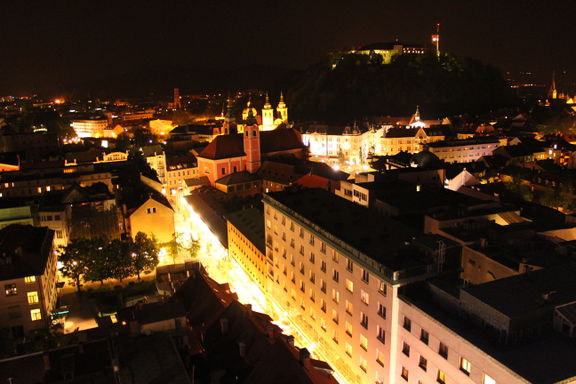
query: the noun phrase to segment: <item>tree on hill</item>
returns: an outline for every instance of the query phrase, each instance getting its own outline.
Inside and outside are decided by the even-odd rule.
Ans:
[[[417,104],[428,115],[435,117],[464,112],[482,112],[511,104],[515,101],[512,91],[497,69],[476,60],[445,54],[438,61],[435,55],[396,55],[390,64],[385,65],[377,64],[369,55],[350,54],[342,57],[333,68],[329,61],[313,66],[295,78],[294,85],[288,92],[288,102],[291,106],[291,113],[297,120],[320,120],[337,123],[345,123],[370,116],[383,115],[407,115],[413,112]]]

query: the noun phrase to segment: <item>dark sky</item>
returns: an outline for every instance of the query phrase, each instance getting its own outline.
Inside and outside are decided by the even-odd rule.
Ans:
[[[213,0],[115,1],[98,0],[46,1],[27,0],[23,1],[3,1],[0,10],[0,95],[36,91],[132,71],[151,66],[209,67],[235,67],[240,65],[265,64],[290,68],[303,68],[320,59],[328,51],[378,41],[390,41],[397,37],[403,40],[427,44],[436,21],[442,23],[442,47],[447,51],[480,59],[506,70],[530,70],[543,75],[550,73],[552,69],[576,71],[576,1],[563,0],[539,1],[518,1],[514,0],[482,1],[469,0],[403,1],[286,0],[238,1]]]

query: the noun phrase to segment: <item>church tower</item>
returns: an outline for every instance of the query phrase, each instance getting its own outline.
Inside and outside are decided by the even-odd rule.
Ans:
[[[235,119],[233,113],[233,102],[232,100],[229,96],[226,102],[226,106],[224,116],[224,120],[222,128],[222,132],[225,136],[226,135],[230,134],[231,128],[231,126],[235,123]]]
[[[274,129],[275,128],[274,123],[274,111],[270,103],[268,93],[266,93],[266,100],[262,110],[262,130],[265,131],[269,131]]]
[[[246,170],[251,173],[255,173],[259,170],[261,163],[260,138],[260,133],[257,120],[255,118],[251,110],[250,109],[246,120],[243,135],[243,146],[246,157]]]
[[[557,97],[556,80],[555,71],[553,71],[552,77],[552,81],[548,94],[548,98],[551,99],[557,99]]]
[[[288,124],[288,109],[284,101],[282,90],[280,94],[280,99],[277,107],[277,111],[281,120],[283,124]]]

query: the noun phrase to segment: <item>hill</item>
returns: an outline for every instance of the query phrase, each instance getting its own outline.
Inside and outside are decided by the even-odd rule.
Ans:
[[[467,112],[479,113],[516,103],[512,91],[497,69],[474,59],[462,58],[447,54],[441,56],[439,60],[434,55],[397,55],[389,65],[383,65],[366,55],[349,54],[342,56],[335,65],[328,60],[313,66],[294,77],[294,84],[288,93],[287,101],[290,107],[291,119],[303,121],[316,120],[331,122],[349,123],[353,120],[378,115],[406,115],[413,112],[416,105],[420,105],[421,109],[429,118]]]

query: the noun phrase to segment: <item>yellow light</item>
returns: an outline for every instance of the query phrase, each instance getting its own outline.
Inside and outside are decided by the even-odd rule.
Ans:
[[[54,104],[62,104],[64,103],[64,99],[58,98],[57,98],[53,100]]]

